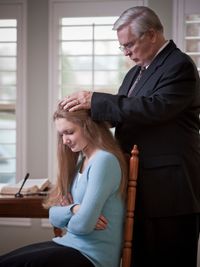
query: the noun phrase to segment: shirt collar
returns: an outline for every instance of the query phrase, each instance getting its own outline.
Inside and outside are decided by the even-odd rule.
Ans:
[[[147,69],[149,66],[160,52],[168,45],[170,41],[168,39],[164,44],[157,52],[153,58],[150,64],[144,67]]]

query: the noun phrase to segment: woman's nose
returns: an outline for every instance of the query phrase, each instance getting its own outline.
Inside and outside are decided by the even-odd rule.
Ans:
[[[70,141],[67,137],[68,136],[63,135],[63,144],[67,145],[71,142]]]

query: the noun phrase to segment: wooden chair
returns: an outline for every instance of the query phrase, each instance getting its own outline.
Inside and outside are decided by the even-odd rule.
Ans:
[[[134,217],[135,206],[136,190],[138,173],[139,157],[138,158],[139,153],[138,149],[136,145],[134,145],[132,150],[131,152],[131,156],[129,162],[129,176],[127,190],[126,211],[126,215],[124,233],[124,242],[123,246],[122,255],[121,266],[124,267],[130,267],[131,265],[132,249],[132,239],[133,235]]]
[[[133,234],[134,218],[135,203],[136,193],[136,189],[138,173],[139,157],[138,159],[139,152],[137,146],[138,145],[134,145],[132,150],[131,152],[131,156],[129,160],[129,174],[127,190],[126,211],[126,215],[124,233],[124,241],[122,253],[121,266],[124,267],[130,267],[131,265],[132,249],[132,238]],[[62,229],[54,227],[54,235],[57,236],[62,236]]]

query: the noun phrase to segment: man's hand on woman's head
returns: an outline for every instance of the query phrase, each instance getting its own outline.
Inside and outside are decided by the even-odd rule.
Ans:
[[[59,103],[62,108],[63,106],[63,109],[66,109],[70,111],[74,111],[83,109],[87,109],[86,110],[91,108],[91,101],[93,92],[87,91],[79,91],[81,92],[77,92],[65,97]]]

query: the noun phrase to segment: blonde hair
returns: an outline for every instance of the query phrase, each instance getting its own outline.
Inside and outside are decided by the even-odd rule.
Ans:
[[[63,118],[78,125],[83,128],[84,135],[92,145],[99,149],[101,149],[109,152],[116,156],[119,162],[121,168],[122,174],[121,182],[119,190],[120,194],[124,197],[126,192],[127,180],[127,162],[124,155],[112,134],[107,123],[105,122],[98,122],[91,119],[90,112],[85,110],[81,110],[73,112],[69,112],[65,110],[58,106],[58,108],[55,112],[53,117],[54,121],[60,118]],[[43,206],[47,208],[53,205],[59,204],[60,199],[65,196],[69,193],[75,175],[78,159],[80,153],[70,151],[72,150],[69,147],[63,144],[62,138],[58,133],[57,138],[57,153],[58,167],[57,180],[55,186],[45,202]]]

